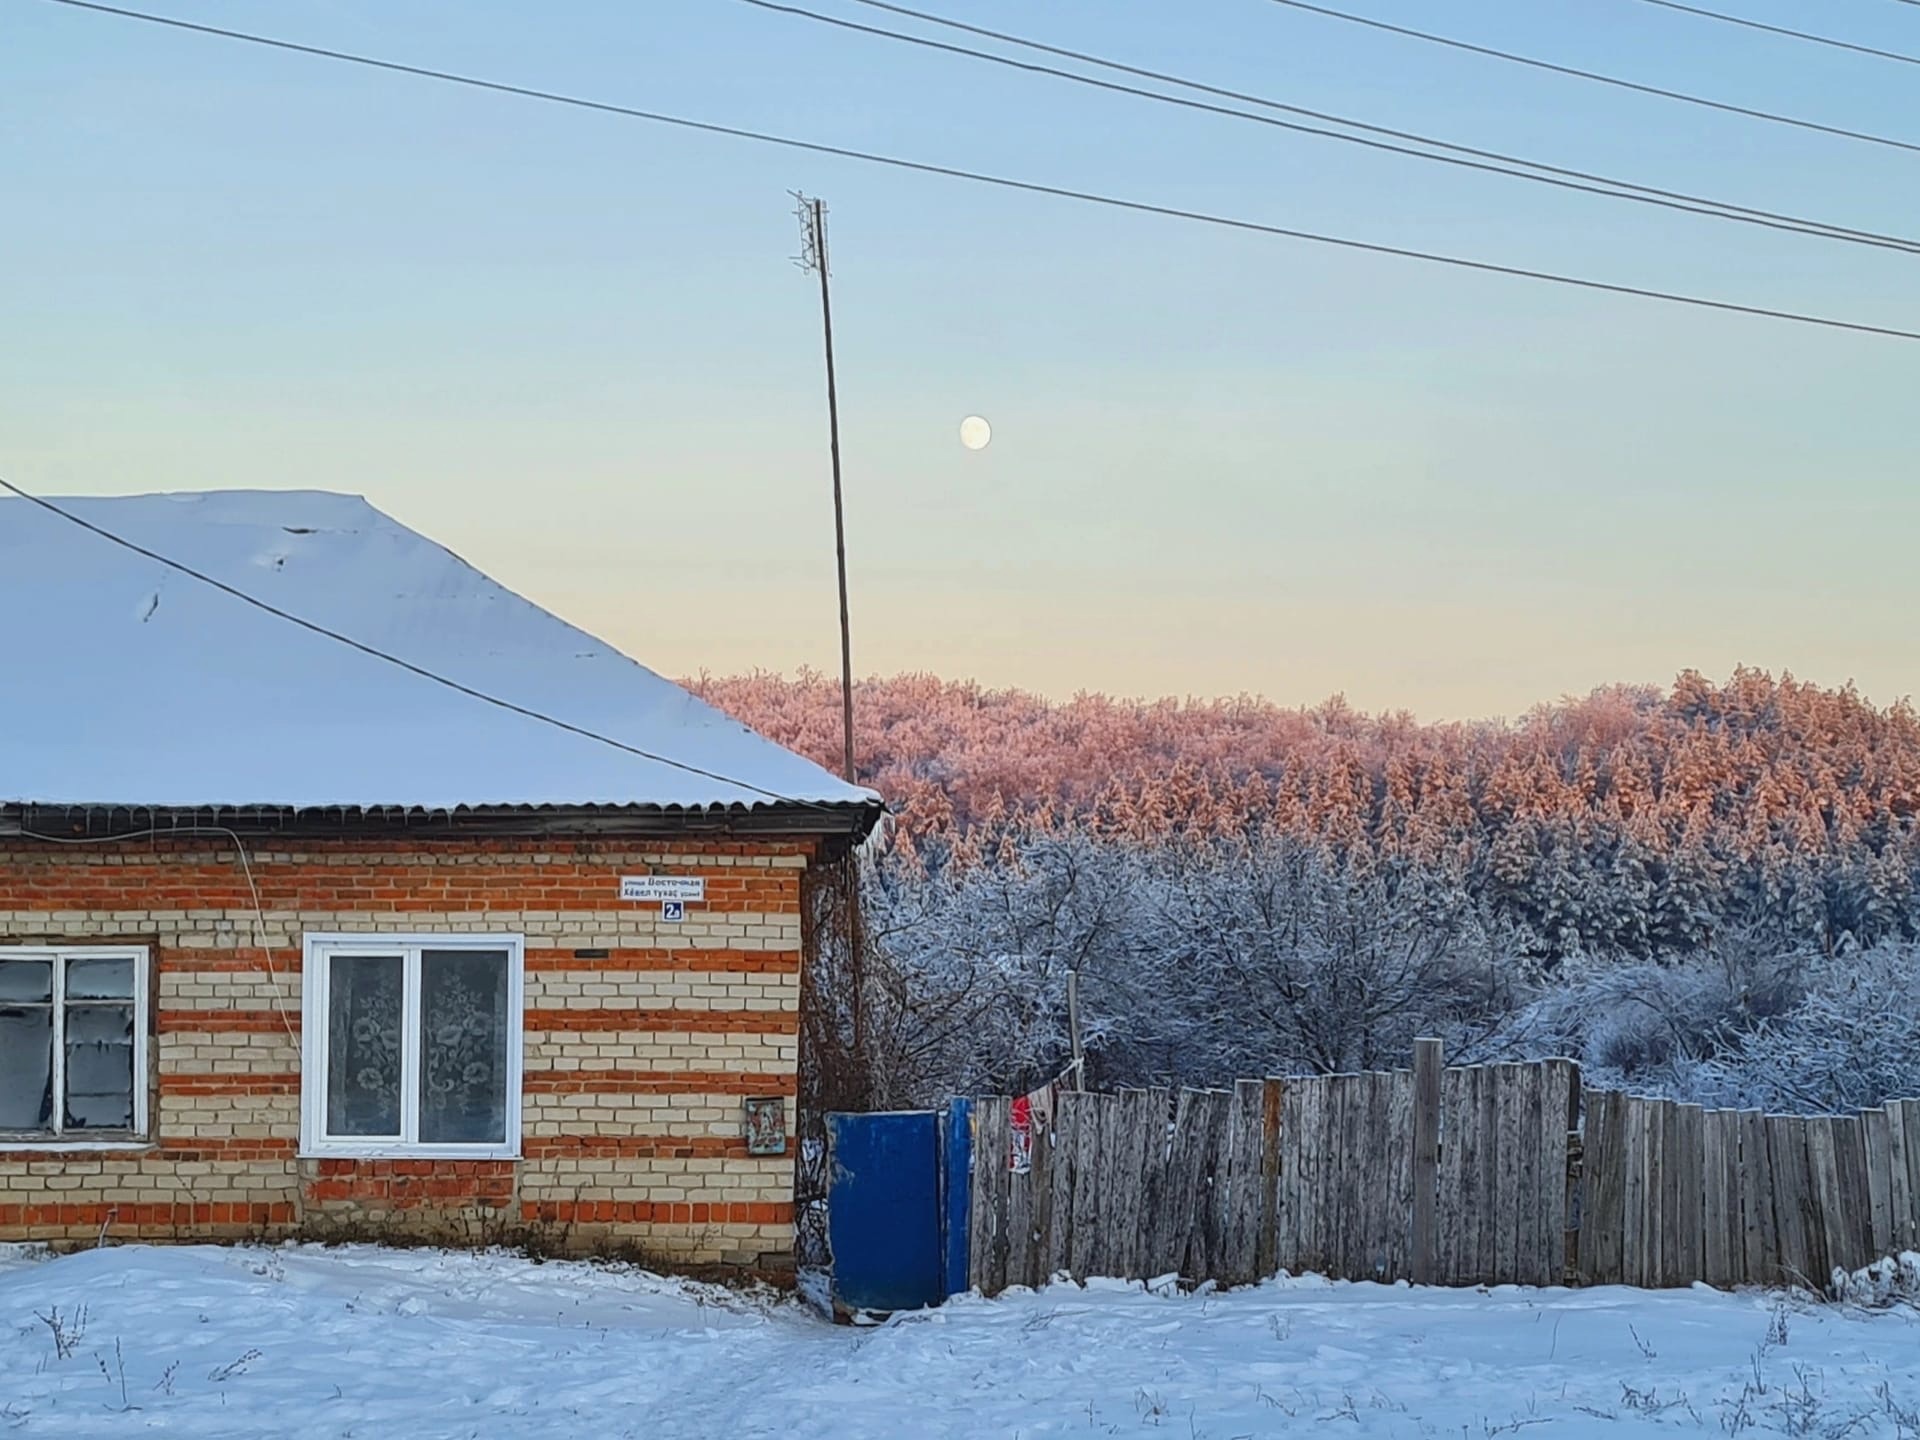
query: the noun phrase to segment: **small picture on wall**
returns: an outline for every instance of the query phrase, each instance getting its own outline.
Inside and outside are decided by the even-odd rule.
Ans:
[[[779,1155],[785,1153],[787,1140],[784,1100],[779,1097],[752,1097],[745,1100],[745,1129],[748,1153],[752,1155]]]

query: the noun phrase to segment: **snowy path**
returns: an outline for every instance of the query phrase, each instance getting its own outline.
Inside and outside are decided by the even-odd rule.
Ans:
[[[0,1258],[0,1437],[123,1437],[144,1433],[207,1437],[567,1437],[818,1437],[1157,1436],[1215,1440],[1313,1430],[1332,1436],[1593,1436],[1771,1434],[1920,1436],[1894,1413],[1920,1411],[1920,1316],[1807,1307],[1787,1310],[1785,1345],[1767,1343],[1775,1306],[1767,1297],[1621,1290],[1456,1292],[1295,1281],[1210,1297],[1159,1296],[1116,1285],[971,1301],[864,1331],[828,1326],[793,1304],[760,1304],[631,1271],[427,1251],[121,1247],[50,1261]],[[85,1326],[67,1358],[57,1358],[49,1317],[57,1306],[63,1328]],[[123,1411],[115,1342],[126,1367]]]

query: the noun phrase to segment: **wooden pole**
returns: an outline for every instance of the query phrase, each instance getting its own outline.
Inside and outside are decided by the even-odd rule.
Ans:
[[[842,775],[850,783],[856,783],[850,631],[841,457],[830,289],[830,269],[824,201],[794,191],[801,226],[802,252],[798,262],[802,269],[818,274],[826,373],[840,631],[843,742]],[[863,934],[860,925],[857,854],[849,854],[845,863],[844,934],[848,958],[853,1059],[860,1069],[862,1097],[870,1103],[871,1075],[866,1052]]]
[[[1068,972],[1067,996],[1071,1054],[1073,1065],[1073,1089],[1080,1092],[1085,1089],[1084,1063],[1079,1012],[1079,976],[1076,968]]]
[[[850,784],[856,781],[853,734],[851,652],[839,428],[837,410],[837,382],[834,354],[829,276],[829,256],[824,201],[798,195],[803,231],[802,267],[818,274],[823,323],[838,583],[843,699],[843,776]]]

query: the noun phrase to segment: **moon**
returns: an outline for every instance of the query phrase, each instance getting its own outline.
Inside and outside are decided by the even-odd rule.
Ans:
[[[959,434],[962,445],[970,451],[978,451],[986,449],[992,439],[992,430],[987,420],[977,415],[965,418],[960,425]]]

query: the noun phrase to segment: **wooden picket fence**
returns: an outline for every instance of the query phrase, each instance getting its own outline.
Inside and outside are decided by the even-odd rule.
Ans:
[[[1013,1101],[990,1096],[974,1101],[969,1254],[970,1282],[987,1294],[1065,1274],[1246,1282],[1284,1270],[1345,1278],[1447,1284],[1621,1283],[1647,1285],[1824,1282],[1835,1266],[1851,1269],[1920,1243],[1920,1102],[1896,1103],[1858,1117],[1765,1117],[1587,1090],[1571,1061],[1445,1068],[1438,1042],[1419,1041],[1413,1070],[1237,1082],[1231,1090],[1128,1090],[1117,1094],[1061,1093],[1051,1118],[1033,1124],[1024,1168],[1014,1169]]]
[[[1579,1272],[1584,1283],[1621,1283],[1653,1287],[1705,1282],[1714,1285],[1795,1283],[1822,1285],[1836,1268],[1851,1271],[1889,1255],[1920,1247],[1920,1101],[1899,1101],[1852,1116],[1773,1116],[1754,1111],[1724,1111],[1608,1092],[1587,1096],[1584,1161],[1586,1208],[1580,1233]]]

